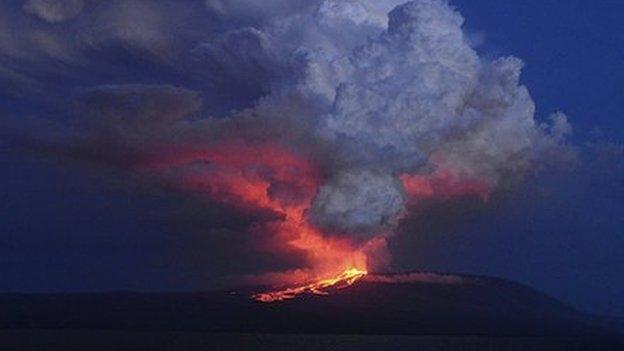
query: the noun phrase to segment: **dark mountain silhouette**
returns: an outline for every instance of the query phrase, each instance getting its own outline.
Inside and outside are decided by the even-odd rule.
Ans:
[[[250,294],[260,289],[193,293],[144,293],[122,292],[75,294],[0,294],[0,329],[71,329],[145,331],[160,331],[164,330],[251,333],[316,333],[331,334],[452,335],[569,337],[585,336],[613,340],[619,339],[602,319],[580,312],[527,286],[495,278],[463,276],[428,275],[434,279],[405,280],[400,283],[389,283],[399,277],[390,274],[367,277],[346,288],[333,291],[327,296],[303,295],[291,300],[273,303],[262,303],[250,299]],[[456,280],[438,279],[434,277],[451,277]]]

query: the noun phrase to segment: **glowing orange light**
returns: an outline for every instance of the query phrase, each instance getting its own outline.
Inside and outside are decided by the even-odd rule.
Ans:
[[[291,285],[296,287],[274,293],[275,300],[282,300],[303,292],[322,294],[324,289],[334,286],[349,285],[365,274],[368,266],[366,250],[373,250],[385,246],[385,240],[371,240],[367,242],[354,243],[348,237],[327,235],[309,222],[306,214],[322,181],[322,173],[320,169],[304,157],[275,144],[248,145],[240,142],[227,142],[222,144],[199,148],[179,148],[157,156],[152,160],[147,160],[144,166],[147,170],[166,174],[170,173],[175,186],[202,193],[219,201],[235,206],[268,209],[281,215],[280,219],[263,224],[261,231],[271,235],[268,250],[290,250],[305,255],[308,267],[284,272],[271,272],[247,278],[248,282],[276,285]],[[267,292],[266,299],[272,295]],[[303,284],[312,281],[316,283]]]
[[[367,274],[370,259],[376,262],[383,259],[386,246],[385,232],[364,241],[325,232],[308,221],[306,213],[310,208],[324,177],[322,169],[305,156],[276,143],[249,144],[243,141],[232,140],[217,144],[200,146],[180,146],[158,152],[138,166],[147,171],[163,174],[175,186],[203,194],[220,202],[244,209],[267,209],[277,214],[279,219],[265,222],[253,229],[268,236],[259,244],[264,251],[270,253],[291,253],[304,256],[306,267],[282,272],[272,272],[246,277],[248,283],[290,287],[252,295],[257,301],[270,302],[287,300],[302,294],[324,295],[333,289],[347,287]],[[491,184],[481,180],[461,177],[455,172],[439,169],[432,174],[422,175],[406,174],[399,176],[411,201],[430,198],[450,198],[476,195],[486,199],[491,189]]]
[[[337,276],[324,279],[304,285],[266,292],[252,295],[252,298],[261,302],[276,302],[294,298],[299,295],[308,293],[318,295],[327,295],[330,288],[342,289],[351,285],[356,281],[366,275],[367,271],[355,268],[347,269]]]

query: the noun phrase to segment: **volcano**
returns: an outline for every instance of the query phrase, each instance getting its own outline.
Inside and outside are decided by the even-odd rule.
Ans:
[[[419,272],[406,274],[369,274],[348,285],[329,287],[320,294],[312,292],[300,294],[292,298],[268,303],[252,298],[256,292],[263,291],[267,287],[256,287],[236,290],[188,293],[147,293],[125,292],[63,294],[0,294],[0,329],[71,329],[145,331],[194,331],[239,333],[353,334],[524,336],[566,337],[571,336],[617,336],[603,319],[581,312],[557,300],[524,285],[496,278]]]

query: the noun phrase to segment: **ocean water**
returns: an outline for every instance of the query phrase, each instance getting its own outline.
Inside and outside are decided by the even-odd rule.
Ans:
[[[148,350],[152,351],[165,350],[217,350],[221,351],[236,350],[282,351],[293,350],[355,350],[359,351],[374,350],[390,350],[394,351],[409,350],[460,350],[464,351],[479,350],[523,351],[528,350],[589,350],[593,351],[608,350],[624,350],[624,345],[615,343],[611,341],[567,338],[505,337],[453,336],[333,335],[236,334],[232,333],[224,334],[193,332],[138,332],[102,331],[41,330],[0,330],[0,350],[5,351],[55,350],[72,351],[127,350]]]

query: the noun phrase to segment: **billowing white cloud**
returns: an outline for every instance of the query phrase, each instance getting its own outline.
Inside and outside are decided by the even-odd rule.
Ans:
[[[312,211],[313,220],[318,224],[335,232],[347,231],[351,233],[363,235],[375,235],[382,234],[395,225],[398,215],[403,211],[405,204],[405,198],[401,184],[397,179],[386,173],[379,173],[367,170],[348,170],[333,175],[319,190]]]
[[[313,204],[310,215],[319,226],[350,232],[367,233],[391,228],[404,205],[402,188],[394,182],[400,174],[424,174],[439,169],[452,172],[458,178],[477,179],[494,187],[511,174],[519,177],[535,163],[546,149],[556,147],[568,130],[565,115],[556,115],[553,127],[544,128],[535,121],[535,107],[527,89],[518,83],[523,62],[512,57],[489,60],[480,58],[462,30],[463,18],[446,1],[436,0],[413,1],[397,7],[389,13],[388,21],[379,20],[378,9],[366,1],[336,1],[326,0],[297,14],[275,18],[264,28],[226,34],[225,38],[246,33],[246,39],[228,43],[238,62],[222,54],[211,56],[214,61],[221,57],[228,72],[249,72],[250,64],[258,65],[257,70],[267,73],[266,87],[271,93],[259,102],[257,114],[271,124],[271,114],[282,116],[273,123],[284,119],[313,118],[314,122],[304,124],[314,136],[314,144],[324,146],[328,176]],[[309,113],[287,116],[293,104],[314,107]],[[245,79],[250,74],[242,74],[237,79]]]

